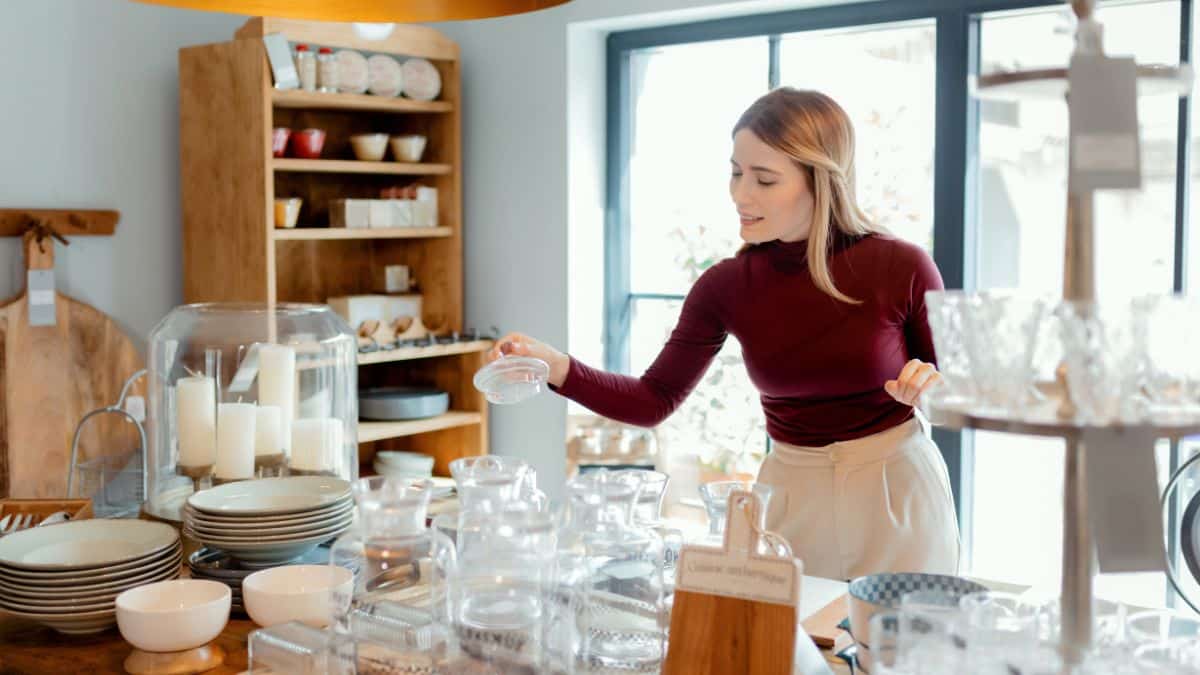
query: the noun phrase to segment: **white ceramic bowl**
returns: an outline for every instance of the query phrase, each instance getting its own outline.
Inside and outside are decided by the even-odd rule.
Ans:
[[[373,133],[371,134],[360,134],[351,136],[350,140],[353,151],[357,159],[365,161],[377,161],[382,160],[386,152],[388,144],[388,135],[381,133]]]
[[[212,640],[223,630],[229,619],[232,595],[230,587],[215,581],[192,579],[180,579],[150,584],[125,591],[116,597],[116,618],[121,635],[136,648],[152,652],[169,652],[186,650],[206,644]]]
[[[414,163],[420,162],[426,146],[427,138],[422,135],[402,135],[390,137],[390,143],[394,161]]]
[[[353,574],[348,568],[326,565],[288,565],[259,571],[246,577],[241,584],[245,609],[255,623],[265,627],[292,621],[299,621],[315,627],[325,627],[332,622],[335,600],[348,602],[353,589]]]

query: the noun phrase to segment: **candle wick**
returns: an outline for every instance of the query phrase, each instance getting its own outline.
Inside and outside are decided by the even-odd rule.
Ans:
[[[184,366],[185,371],[191,376],[194,377],[199,377],[200,375],[199,373],[186,366]]]

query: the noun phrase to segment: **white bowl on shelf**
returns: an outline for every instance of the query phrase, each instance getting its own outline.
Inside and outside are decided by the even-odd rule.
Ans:
[[[126,591],[116,598],[116,618],[122,637],[137,648],[152,652],[169,652],[186,650],[204,645],[216,638],[227,624],[231,608],[232,594],[230,587],[215,581],[192,579],[180,579],[151,584]]]
[[[328,626],[332,620],[335,602],[349,601],[353,589],[354,577],[350,569],[329,565],[288,565],[259,571],[246,577],[242,582],[242,592],[245,609],[254,622],[264,627],[292,621],[299,621],[318,628]]]
[[[389,134],[379,133],[351,135],[350,141],[354,155],[359,161],[381,161],[387,152]]]

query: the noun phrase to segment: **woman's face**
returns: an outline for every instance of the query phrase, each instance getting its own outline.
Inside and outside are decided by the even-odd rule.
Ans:
[[[789,242],[807,238],[811,227],[814,199],[805,173],[791,158],[766,144],[748,129],[741,129],[734,136],[734,146],[731,166],[730,193],[740,219],[740,236],[745,242],[755,244],[778,240]]]

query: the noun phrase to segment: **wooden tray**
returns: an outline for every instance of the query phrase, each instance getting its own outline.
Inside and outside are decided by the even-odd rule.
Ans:
[[[73,499],[63,500],[41,499],[0,499],[0,519],[10,514],[34,514],[34,519],[30,526],[34,526],[47,516],[59,511],[68,511],[71,515],[71,520],[89,519],[93,517],[92,503],[90,499]]]

